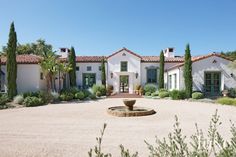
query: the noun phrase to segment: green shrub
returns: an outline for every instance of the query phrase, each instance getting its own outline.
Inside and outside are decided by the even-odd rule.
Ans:
[[[223,98],[218,98],[216,102],[224,105],[236,105],[236,99],[227,97],[221,97]]]
[[[144,92],[146,93],[147,92],[154,93],[157,89],[156,85],[152,84],[146,84],[144,87]]]
[[[29,96],[25,98],[23,102],[23,106],[24,105],[27,107],[31,107],[44,105],[44,103],[42,99],[37,97],[32,96],[34,97],[29,97]]]
[[[102,95],[100,91],[97,91],[96,94],[97,97],[101,97]]]
[[[76,93],[75,96],[76,99],[83,100],[85,97],[83,92],[81,91],[80,91]]]
[[[172,90],[170,93],[170,97],[174,100],[178,100],[185,99],[186,98],[186,94],[184,90],[179,90],[181,91],[177,90]]]
[[[92,93],[88,90],[86,89],[81,91],[84,93],[84,98],[85,98],[89,97]]]
[[[89,95],[89,98],[93,100],[97,98],[96,97],[94,94],[90,94],[92,95]]]
[[[101,93],[101,97],[102,96],[106,95],[106,89],[104,85],[93,85],[92,89],[94,94],[95,94],[99,91]]]
[[[73,99],[74,97],[75,96],[71,93],[67,93],[69,92],[65,93],[67,92],[63,93],[59,96],[59,99],[62,101],[69,101]]]
[[[228,93],[229,97],[235,98],[236,96],[236,88],[230,88],[229,91],[229,95]]]
[[[39,91],[38,94],[38,96],[37,97],[42,99],[42,100],[45,104],[50,103],[53,99],[53,97],[51,93],[48,93],[43,91]]]
[[[0,97],[0,106],[2,106],[6,105],[6,104],[9,100],[9,99],[7,94],[1,94]]]
[[[80,91],[77,87],[72,87],[68,89],[68,92],[72,93],[74,95]]]
[[[163,88],[162,88],[157,91],[161,92],[168,92],[168,90]]]
[[[150,92],[145,92],[145,96],[151,96],[152,93]]]
[[[159,97],[162,98],[169,97],[169,92],[167,91],[161,91],[163,92],[159,92]]]
[[[199,92],[195,92],[193,93],[192,94],[192,98],[195,99],[200,99],[204,98],[204,97],[203,93]]]
[[[60,94],[56,92],[51,92],[52,101],[55,102],[59,101],[59,98]]]
[[[22,104],[24,100],[24,97],[22,95],[18,95],[14,97],[13,102],[16,104]]]
[[[157,91],[153,93],[152,92],[151,96],[154,97],[159,95],[159,92]]]
[[[38,92],[27,92],[23,93],[23,98],[30,97],[39,97],[39,95],[40,91],[36,91]]]

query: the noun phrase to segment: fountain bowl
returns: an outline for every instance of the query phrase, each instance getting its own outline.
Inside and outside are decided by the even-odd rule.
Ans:
[[[129,100],[131,99],[123,99],[123,103],[124,103],[128,110],[132,111],[133,109],[133,107],[136,102],[136,100],[131,100],[133,99]]]

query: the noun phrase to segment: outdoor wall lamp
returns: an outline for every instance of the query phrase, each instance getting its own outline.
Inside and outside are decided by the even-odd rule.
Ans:
[[[234,77],[234,74],[232,73],[229,75],[232,77]]]
[[[113,73],[111,71],[110,76],[111,74],[111,78],[113,78]]]
[[[136,79],[138,78],[138,72],[135,73]]]

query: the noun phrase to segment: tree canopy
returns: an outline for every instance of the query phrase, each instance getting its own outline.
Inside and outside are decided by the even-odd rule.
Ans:
[[[224,52],[220,53],[234,60],[236,60],[236,50],[234,51],[233,51]]]
[[[47,44],[45,40],[41,39],[37,39],[39,40],[36,40],[36,42],[23,44],[18,43],[17,46],[16,53],[19,54],[33,54],[42,56],[46,54],[43,53],[46,52],[52,51],[52,46],[51,44]],[[7,50],[7,46],[3,46],[2,51],[1,53],[6,54]]]

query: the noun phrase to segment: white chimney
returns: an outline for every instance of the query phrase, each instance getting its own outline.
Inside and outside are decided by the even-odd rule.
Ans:
[[[164,56],[167,57],[172,57],[173,59],[174,55],[174,48],[166,48],[164,51]]]
[[[65,48],[60,48],[59,50],[59,54],[61,58],[67,58],[69,54],[70,50],[71,49]]]

